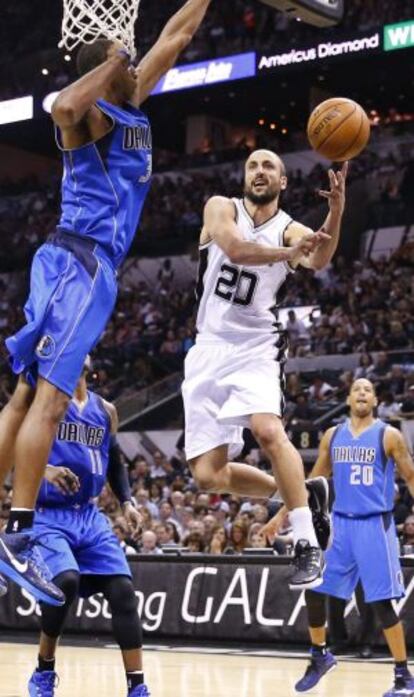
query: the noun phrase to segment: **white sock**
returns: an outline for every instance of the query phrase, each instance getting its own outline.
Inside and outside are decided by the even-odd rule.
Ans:
[[[307,540],[312,547],[319,547],[315,533],[312,520],[312,515],[310,510],[307,506],[294,509],[289,513],[289,517],[292,528],[294,547],[299,540]]]

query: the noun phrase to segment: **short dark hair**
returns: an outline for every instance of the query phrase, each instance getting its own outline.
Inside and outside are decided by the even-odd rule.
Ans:
[[[77,73],[81,76],[97,67],[107,60],[107,53],[112,43],[109,39],[98,39],[91,44],[83,44],[77,54],[76,61]]]

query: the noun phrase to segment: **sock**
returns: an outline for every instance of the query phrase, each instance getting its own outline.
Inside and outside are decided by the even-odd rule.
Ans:
[[[310,510],[307,506],[305,507],[296,508],[289,512],[289,516],[290,522],[292,526],[293,538],[294,547],[299,540],[304,540],[308,541],[311,547],[319,547],[315,533],[312,520],[312,515]]]
[[[325,656],[327,652],[326,645],[326,643],[325,643],[321,645],[312,644],[311,647],[311,653],[315,655],[321,656]]]
[[[126,672],[127,684],[130,693],[135,687],[139,685],[144,684],[144,675],[143,671],[133,671],[129,672]]]
[[[32,528],[34,519],[34,509],[18,508],[11,508],[10,515],[7,526],[6,531],[7,534],[16,533],[22,532],[23,530]]]
[[[408,667],[407,660],[399,662],[397,662],[396,660],[394,669],[396,673],[404,673],[408,671]]]
[[[38,666],[37,670],[38,672],[49,671],[54,671],[55,667],[55,659],[46,659],[42,658],[39,654],[38,659]]]

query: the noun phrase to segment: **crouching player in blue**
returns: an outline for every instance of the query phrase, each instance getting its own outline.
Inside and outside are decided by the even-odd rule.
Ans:
[[[103,593],[111,609],[114,635],[121,649],[126,673],[129,697],[148,697],[149,693],[144,681],[142,662],[142,632],[130,570],[123,551],[106,517],[98,509],[93,499],[98,496],[107,479],[122,506],[124,516],[132,530],[139,530],[141,517],[132,504],[127,473],[119,458],[119,451],[114,437],[117,427],[117,416],[115,407],[87,389],[85,370],[79,382],[64,419],[60,422],[38,498],[33,533],[42,537],[44,544],[42,552],[51,571],[55,585],[65,593],[66,601],[63,607],[54,607],[49,604],[42,604],[41,630],[38,665],[29,682],[30,697],[53,697],[56,680],[55,665],[55,653],[69,608],[78,595],[85,597],[98,592]]]
[[[383,697],[395,697],[399,695],[414,695],[414,678],[407,668],[407,653],[403,627],[395,612],[391,601],[404,595],[403,577],[399,559],[399,547],[392,512],[393,508],[395,467],[408,486],[410,492],[414,497],[414,465],[402,435],[398,430],[375,418],[373,413],[377,403],[375,388],[369,380],[357,379],[352,385],[347,401],[350,411],[350,418],[342,424],[327,431],[321,441],[319,455],[311,476],[333,476],[335,493],[333,509],[333,545],[326,555],[326,566],[323,583],[317,589],[306,592],[310,636],[312,641],[311,660],[303,678],[295,685],[297,691],[305,692],[313,688],[325,674],[336,666],[336,659],[326,648],[326,595],[349,600],[360,578],[366,603],[371,604],[379,619],[388,645],[395,662],[395,678],[393,687],[385,693]]]

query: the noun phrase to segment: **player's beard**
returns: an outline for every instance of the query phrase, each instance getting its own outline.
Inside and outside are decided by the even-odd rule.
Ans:
[[[259,194],[255,193],[252,186],[245,185],[244,194],[245,198],[255,205],[266,205],[276,201],[280,193],[280,187],[276,184],[272,186],[270,184],[266,190]]]

